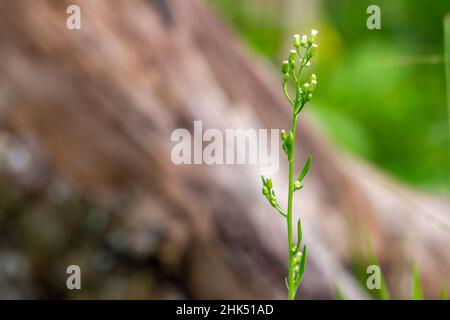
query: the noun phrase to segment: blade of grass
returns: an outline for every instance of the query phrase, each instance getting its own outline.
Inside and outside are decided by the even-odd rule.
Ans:
[[[441,293],[441,297],[440,295],[441,300],[448,300],[448,297],[447,292],[445,288],[442,288]]]
[[[411,299],[414,300],[423,300],[423,294],[420,279],[420,275],[419,270],[416,264],[414,264],[413,267],[412,277],[411,290]]]
[[[338,300],[347,300],[346,296],[344,294],[340,288],[336,284],[335,291],[335,299]]]
[[[372,265],[376,265],[380,266],[381,271],[381,267],[377,258],[375,254],[374,253],[372,245],[367,228],[364,228],[364,230],[363,234],[369,261]],[[381,285],[379,294],[379,298],[382,300],[389,300],[390,298],[390,294],[386,283],[383,274],[382,270],[380,275],[381,279]]]

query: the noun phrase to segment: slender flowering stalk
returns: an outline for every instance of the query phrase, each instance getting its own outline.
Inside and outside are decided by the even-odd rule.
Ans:
[[[285,218],[287,223],[288,243],[288,254],[289,258],[288,275],[285,280],[288,293],[288,299],[293,301],[305,271],[307,256],[307,248],[305,244],[301,250],[302,231],[300,218],[297,223],[297,240],[294,245],[293,224],[292,220],[293,198],[294,192],[303,188],[303,180],[308,172],[311,164],[311,156],[308,157],[298,177],[294,180],[295,137],[297,120],[306,103],[311,100],[317,84],[317,77],[313,73],[307,82],[302,83],[301,76],[304,69],[310,66],[310,60],[316,53],[317,47],[316,40],[317,30],[312,30],[309,36],[295,34],[293,43],[294,49],[290,50],[288,60],[282,62],[282,72],[283,76],[282,85],[283,92],[292,107],[292,119],[291,128],[288,133],[284,130],[281,131],[282,147],[287,156],[289,167],[288,206],[286,213],[279,205],[276,198],[271,179],[262,177],[262,192],[272,206]],[[288,83],[291,83],[295,89],[295,95],[291,96],[288,89]]]

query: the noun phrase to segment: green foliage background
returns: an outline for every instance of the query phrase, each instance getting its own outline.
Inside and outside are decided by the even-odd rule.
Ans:
[[[301,12],[302,7],[297,5],[294,0],[209,0],[254,50],[270,59],[277,69],[293,32],[306,33],[311,28],[319,29],[319,55],[314,67],[319,83],[312,106],[305,111],[312,114],[317,123],[333,142],[348,151],[365,158],[406,182],[435,191],[450,192],[449,173],[449,137],[443,45],[443,18],[450,8],[446,1],[396,0],[370,1],[338,0],[322,0],[314,16],[313,25],[307,25],[302,20],[286,22],[285,15],[288,10],[299,10],[299,17],[308,16],[309,12]],[[367,15],[366,10],[371,3],[381,7],[381,30],[369,30],[366,26]]]

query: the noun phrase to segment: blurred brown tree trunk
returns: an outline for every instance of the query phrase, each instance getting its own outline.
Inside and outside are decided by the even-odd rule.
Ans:
[[[108,249],[116,248],[130,275],[128,280],[115,266],[90,278],[96,285],[84,297],[104,297],[105,289],[121,290],[113,278],[128,285],[134,280],[139,289],[127,293],[126,297],[252,298],[285,298],[284,278],[286,271],[286,239],[284,222],[268,207],[260,193],[258,172],[250,166],[175,166],[170,160],[172,130],[182,127],[192,130],[193,120],[201,120],[209,128],[286,128],[289,123],[290,112],[280,92],[278,78],[244,48],[226,26],[201,1],[135,0],[100,1],[4,0],[0,2],[0,125],[8,140],[21,141],[32,155],[31,174],[20,174],[18,188],[40,190],[30,199],[42,212],[55,207],[46,195],[54,191],[55,180],[70,185],[70,199],[83,194],[94,206],[112,208],[119,213],[117,230],[107,237]],[[349,299],[366,297],[348,269],[362,250],[363,230],[367,229],[394,295],[406,294],[405,279],[409,279],[412,258],[420,265],[427,295],[436,297],[441,287],[449,288],[450,252],[448,202],[406,188],[386,178],[371,167],[342,155],[317,134],[306,117],[300,120],[298,151],[304,160],[306,153],[313,154],[314,162],[304,190],[296,199],[295,209],[303,218],[305,240],[309,247],[308,269],[300,290],[299,298],[333,298],[336,285]],[[89,276],[92,267],[89,263],[96,240],[83,234],[75,239],[67,240],[74,227],[67,227],[58,241],[68,244],[59,257],[40,263],[60,266],[82,256],[83,272]],[[82,30],[67,30],[66,25],[66,6],[78,3],[82,11]],[[53,296],[44,286],[59,287],[44,272],[33,275],[33,285],[41,294]],[[38,218],[50,225],[75,223],[66,211],[55,215],[42,214]],[[32,249],[23,249],[33,268],[37,265],[33,260],[49,255],[52,245],[43,245],[37,255]],[[280,174],[273,178],[280,196],[286,189],[286,169],[282,163]],[[37,218],[25,209],[24,218],[30,226],[27,216]],[[133,268],[139,269],[139,277],[134,277]],[[70,251],[75,242],[78,255]],[[34,241],[24,237],[19,241]]]

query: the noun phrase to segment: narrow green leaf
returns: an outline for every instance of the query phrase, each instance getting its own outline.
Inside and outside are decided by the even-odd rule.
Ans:
[[[302,239],[302,231],[301,220],[299,217],[298,222],[297,229],[298,237],[297,239],[298,243],[301,243]]]
[[[412,277],[411,292],[411,299],[414,300],[423,300],[423,294],[421,285],[420,280],[420,274],[418,268],[416,264],[414,264],[413,269]]]
[[[380,274],[381,280],[380,297],[381,300],[389,300],[390,298],[390,296],[385,279],[382,272],[381,271],[381,276]]]
[[[285,212],[280,208],[278,204],[275,206],[275,208],[277,211],[278,212],[285,218],[287,217]]]
[[[301,182],[304,178],[308,172],[310,168],[311,164],[311,156],[309,155],[305,164],[298,178],[297,177],[297,181]]]
[[[379,262],[378,259],[374,253],[367,228],[366,226],[363,231],[363,234],[369,261],[370,264],[380,266],[381,271],[381,267]],[[379,298],[382,300],[388,300],[390,299],[390,295],[384,276],[382,270],[380,275],[381,281],[381,286],[379,294]]]
[[[339,286],[336,285],[335,290],[335,299],[338,300],[347,300],[347,299],[345,295],[339,287]]]
[[[302,251],[302,254],[300,264],[299,273],[297,279],[297,285],[299,284],[301,280],[306,269],[307,255],[307,248],[305,244]]]
[[[298,252],[302,239],[302,232],[301,219],[298,220],[297,229],[297,243],[294,254]]]

